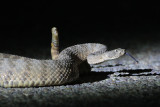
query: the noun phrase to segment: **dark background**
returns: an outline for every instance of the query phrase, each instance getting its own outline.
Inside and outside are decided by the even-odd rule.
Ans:
[[[15,50],[25,50],[25,48],[30,48],[35,47],[39,48],[42,47],[50,47],[51,35],[51,29],[53,26],[57,27],[59,32],[60,38],[60,46],[65,47],[76,44],[80,43],[93,42],[105,43],[107,45],[111,46],[113,42],[123,43],[123,42],[131,40],[139,41],[143,42],[146,41],[151,42],[149,41],[159,42],[159,33],[160,7],[158,3],[154,2],[149,2],[129,1],[127,2],[123,1],[103,2],[105,3],[96,2],[92,2],[88,3],[84,2],[59,2],[51,1],[53,2],[40,1],[36,2],[33,1],[29,2],[11,2],[1,3],[0,16],[0,51]]]

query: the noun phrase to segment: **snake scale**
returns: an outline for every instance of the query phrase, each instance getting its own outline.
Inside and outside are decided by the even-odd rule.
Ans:
[[[76,80],[79,76],[80,72],[80,68],[77,67],[82,63],[87,60],[88,64],[94,64],[117,58],[125,54],[125,50],[119,48],[114,50],[108,51],[106,46],[102,44],[96,43],[92,43],[80,44],[69,47],[65,49],[64,49],[60,54],[58,50],[59,46],[58,33],[55,27],[53,28],[52,29],[52,45],[51,50],[52,60],[41,60],[24,57],[20,56],[7,54],[3,53],[0,53],[0,86],[3,87],[30,87],[58,85],[69,83]]]

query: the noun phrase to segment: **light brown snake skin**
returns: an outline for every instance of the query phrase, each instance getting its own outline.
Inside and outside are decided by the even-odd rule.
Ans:
[[[119,57],[123,55],[126,51],[123,49],[117,49],[110,51],[106,51],[106,46],[101,44],[93,43],[88,43],[84,44],[76,45],[66,48],[57,56],[56,60],[40,60],[23,57],[14,55],[0,53],[0,86],[3,87],[26,87],[43,86],[60,85],[68,83],[74,81],[79,77],[80,71],[78,67],[80,63],[82,63],[87,60],[89,64],[93,64],[102,62],[108,60],[114,59]]]

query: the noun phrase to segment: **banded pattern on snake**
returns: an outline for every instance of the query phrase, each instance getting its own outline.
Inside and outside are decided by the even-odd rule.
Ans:
[[[75,45],[64,49],[60,54],[58,50],[59,48],[58,34],[56,28],[52,28],[52,45],[51,50],[52,60],[41,60],[18,56],[14,55],[0,53],[0,86],[3,87],[26,87],[43,86],[60,85],[68,83],[76,80],[79,76],[80,72],[80,68],[78,68],[79,64],[80,64],[87,60],[88,64],[94,64],[117,58],[125,54],[125,50],[119,48],[114,50],[108,51],[106,46],[102,44],[96,43],[90,43]]]

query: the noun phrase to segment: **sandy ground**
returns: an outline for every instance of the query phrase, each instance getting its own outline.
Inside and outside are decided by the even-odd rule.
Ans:
[[[122,44],[120,43],[113,43],[113,48],[118,47],[122,47],[128,45],[128,50],[139,62],[138,64],[129,57],[128,56],[124,56],[118,59],[105,62],[101,64],[97,65],[92,65],[91,71],[92,72],[79,78],[80,79],[71,84],[59,86],[42,87],[26,88],[0,88],[0,106],[24,106],[22,107],[28,106],[32,107],[33,106],[75,106],[79,107],[88,106],[118,106],[116,107],[125,106],[156,106],[160,105],[160,63],[160,44],[153,42],[140,42],[136,41],[132,42],[133,41],[129,41]],[[37,52],[36,58],[40,57],[44,59],[46,58],[50,58],[49,54],[39,54],[41,53],[45,53],[45,51],[49,52],[49,48],[41,48],[41,50]],[[34,49],[26,50],[26,56],[28,55],[27,52],[34,51]]]

